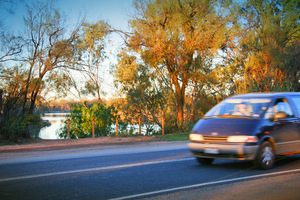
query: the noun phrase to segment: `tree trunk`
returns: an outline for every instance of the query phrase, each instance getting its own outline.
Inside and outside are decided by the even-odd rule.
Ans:
[[[34,91],[32,94],[30,105],[30,107],[28,113],[30,115],[32,115],[34,110],[35,104],[35,102],[37,98],[38,91]]]
[[[34,66],[34,62],[32,62],[31,64],[30,62],[30,67],[28,77],[26,81],[26,84],[24,94],[24,99],[22,109],[22,114],[24,115],[25,113],[27,100],[27,96],[30,83],[31,76],[33,67]],[[36,52],[35,53],[36,55]]]
[[[102,105],[102,101],[101,97],[100,92],[101,91],[97,90],[98,100],[99,105]]]
[[[34,89],[31,94],[31,100],[29,109],[28,114],[31,115],[33,114],[35,106],[35,103],[37,99],[37,97],[39,93],[41,86],[42,83],[41,83],[44,76],[46,72],[43,72],[39,79],[39,80],[36,84]]]
[[[2,109],[2,101],[3,91],[4,90],[0,89],[0,120],[1,118],[1,114],[2,112],[1,113]]]
[[[185,71],[183,74],[182,80],[182,84],[180,87],[179,79],[177,73],[171,70],[170,66],[169,65],[168,69],[171,76],[172,81],[175,87],[175,94],[177,106],[177,122],[178,128],[182,129],[184,127],[182,127],[184,119],[184,114],[185,96],[185,91],[187,83],[188,77],[187,79],[187,74]]]
[[[4,90],[0,89],[0,133],[3,133],[2,132],[2,126],[3,128],[2,121],[2,104],[3,100],[2,102],[3,91]],[[1,137],[1,134],[0,135]]]
[[[176,94],[177,106],[177,120],[180,127],[181,122],[182,123],[184,119],[184,96],[181,95],[181,93],[178,94],[180,95]]]
[[[192,96],[191,100],[192,98],[191,106],[190,121],[193,121],[191,122],[195,121],[196,115],[195,104],[196,106],[196,96],[197,84],[195,80],[194,82],[194,86]]]

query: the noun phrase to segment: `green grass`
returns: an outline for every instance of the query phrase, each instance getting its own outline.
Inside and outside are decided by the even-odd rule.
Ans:
[[[159,135],[153,134],[155,135],[148,135],[149,137],[153,137],[153,140],[156,141],[182,141],[189,140],[189,134],[187,133],[172,133],[174,134]],[[142,135],[134,134],[118,134],[118,136],[114,135],[111,135],[111,137],[138,137]]]
[[[174,134],[158,135],[154,135],[154,137],[160,140],[165,141],[182,141],[189,140],[189,134],[187,133],[174,133]]]

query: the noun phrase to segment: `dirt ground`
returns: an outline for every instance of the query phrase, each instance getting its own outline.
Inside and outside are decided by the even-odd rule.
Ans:
[[[72,139],[67,139],[49,140],[37,139],[29,140],[31,141],[27,144],[23,144],[5,145],[0,146],[0,152],[12,151],[19,150],[28,150],[48,148],[63,148],[81,146],[103,145],[120,144],[124,144],[141,142],[152,141],[156,141],[158,140],[153,137],[149,136],[140,136],[136,137],[106,137],[94,138]]]

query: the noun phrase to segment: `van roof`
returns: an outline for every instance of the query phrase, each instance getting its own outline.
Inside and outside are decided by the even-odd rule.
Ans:
[[[295,96],[300,96],[300,92],[275,92],[273,93],[252,93],[237,95],[233,96],[233,98],[240,97],[244,98],[247,97],[252,97],[261,98],[265,97],[266,98],[277,97],[288,96],[292,96],[297,95]]]

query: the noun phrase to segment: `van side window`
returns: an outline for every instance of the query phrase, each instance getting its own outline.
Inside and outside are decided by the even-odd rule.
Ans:
[[[274,117],[276,113],[281,112],[283,112],[287,114],[287,118],[294,117],[294,115],[292,111],[291,107],[286,99],[282,98],[283,99],[277,99],[273,106],[269,107],[265,115],[265,119],[270,119]]]
[[[297,107],[296,108],[299,116],[300,114],[300,96],[292,96],[292,101],[295,103],[293,104]]]

